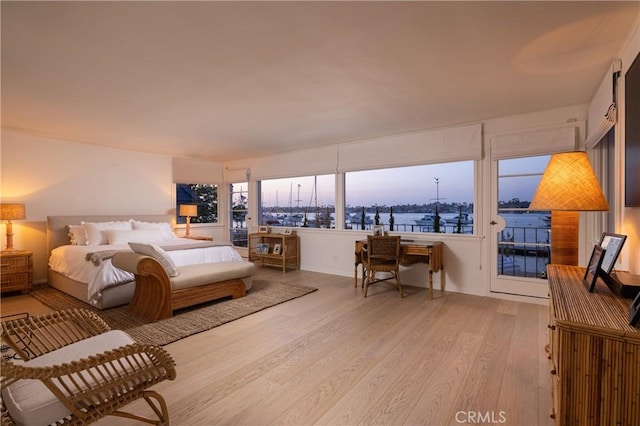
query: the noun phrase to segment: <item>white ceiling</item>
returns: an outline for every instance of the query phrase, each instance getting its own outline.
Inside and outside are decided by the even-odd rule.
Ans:
[[[170,155],[225,161],[482,120],[579,104],[588,103],[639,16],[640,2],[106,2],[2,2],[2,127],[43,136]]]

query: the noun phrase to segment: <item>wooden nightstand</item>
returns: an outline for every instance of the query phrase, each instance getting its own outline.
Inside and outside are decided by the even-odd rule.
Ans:
[[[33,283],[33,271],[32,252],[23,250],[14,250],[12,251],[4,251],[0,253],[1,267],[1,280],[0,291],[5,292],[21,290],[23,294],[27,294],[31,290]]]
[[[183,238],[185,238],[195,240],[209,241],[213,241],[214,238],[210,236],[196,236],[190,235],[192,236],[183,236]]]

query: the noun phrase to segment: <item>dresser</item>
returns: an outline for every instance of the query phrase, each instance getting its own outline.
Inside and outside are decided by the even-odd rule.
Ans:
[[[547,265],[550,295],[550,324],[549,355],[552,378],[553,408],[552,416],[558,425],[638,425],[640,421],[640,328],[630,326],[628,320],[628,310],[631,300],[614,295],[600,279],[593,293],[589,292],[583,281],[584,268],[564,265]]]
[[[272,266],[281,268],[283,273],[290,269],[299,269],[299,260],[300,256],[299,239],[298,235],[292,235],[265,233],[253,233],[249,235],[249,260],[263,266]]]
[[[3,251],[0,255],[1,267],[0,272],[1,292],[20,291],[24,294],[28,293],[31,289],[33,284],[33,269],[32,252],[21,250],[14,250],[10,251]]]

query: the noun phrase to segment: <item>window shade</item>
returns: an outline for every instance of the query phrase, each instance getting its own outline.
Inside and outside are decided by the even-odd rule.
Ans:
[[[525,132],[495,135],[490,138],[491,142],[491,156],[492,160],[547,154],[558,152],[572,151],[576,149],[578,137],[578,127],[572,126],[562,127],[547,129],[543,129]]]
[[[592,148],[597,145],[608,132],[615,124],[617,120],[616,89],[616,82],[620,65],[619,59],[610,68],[606,74],[588,108],[587,135],[585,143],[587,148]]]
[[[482,155],[482,124],[476,124],[443,129],[384,137],[339,145],[338,150],[338,172],[342,172],[409,165],[426,164],[471,160],[480,160]]]
[[[251,162],[251,178],[257,180],[279,178],[328,174],[332,174],[336,172],[336,167],[337,147],[331,146],[309,149],[295,151],[288,153],[278,154],[263,158],[256,159]]]

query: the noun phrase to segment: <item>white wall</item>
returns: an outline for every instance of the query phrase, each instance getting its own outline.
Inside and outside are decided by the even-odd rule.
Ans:
[[[172,178],[171,157],[102,147],[3,131],[1,145],[1,176],[2,202],[17,202],[26,204],[27,220],[14,222],[14,247],[34,251],[34,281],[45,282],[48,254],[46,250],[46,220],[49,215],[102,214],[166,214],[172,212]],[[1,226],[2,248],[6,245],[5,229]]]

